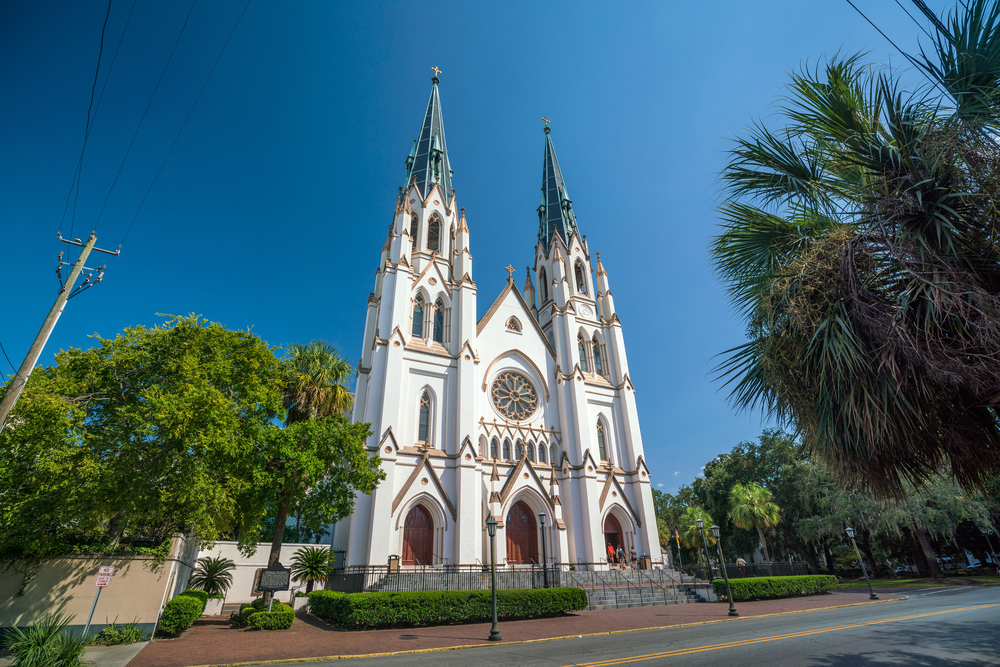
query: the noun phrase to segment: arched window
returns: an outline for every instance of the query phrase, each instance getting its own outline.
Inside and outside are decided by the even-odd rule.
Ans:
[[[421,338],[423,337],[424,305],[424,301],[423,296],[418,294],[415,300],[415,304],[413,314],[412,334],[414,337]]]
[[[601,350],[599,342],[596,336],[592,339],[592,347],[595,373],[599,375],[604,376]]]
[[[528,443],[527,448],[527,458],[529,462],[535,462],[535,448],[534,443]]]
[[[552,444],[550,448],[550,463],[554,466],[558,464],[559,460],[557,455],[558,453],[556,445]]]
[[[444,326],[445,318],[444,316],[445,306],[440,296],[435,302],[433,324],[433,340],[440,343],[444,343]]]
[[[538,448],[538,459],[540,463],[546,463],[546,452],[545,447],[543,443],[539,443]]]
[[[418,247],[419,242],[418,235],[418,218],[415,214],[411,216],[411,222],[410,226],[409,235],[411,239],[412,246],[415,251]]]
[[[603,422],[599,420],[597,424],[597,434],[600,461],[608,461],[605,433]]]
[[[582,265],[578,260],[575,265],[575,273],[577,292],[581,294],[587,294],[584,270]]]
[[[494,459],[498,459],[498,441],[496,437],[491,440],[490,449],[490,458]]]
[[[505,438],[503,445],[503,459],[509,461],[511,458],[511,444],[509,440]]]
[[[454,224],[452,224],[450,232],[450,244],[449,249],[450,247],[451,252],[455,252],[456,246],[456,232]]]
[[[486,458],[487,450],[487,444],[485,436],[481,436],[479,440],[479,458]]]
[[[429,392],[424,391],[420,400],[419,411],[418,443],[428,443],[430,415],[430,406],[431,402]]]
[[[517,440],[515,448],[515,460],[519,461],[524,455],[524,446],[522,440]]]
[[[589,367],[587,357],[587,345],[582,333],[578,334],[578,351],[580,359],[580,367],[582,371],[587,372],[589,371]]]
[[[431,251],[440,250],[441,218],[435,213],[429,218],[427,237],[427,249]]]
[[[506,321],[506,330],[516,332],[521,332],[522,329],[519,321],[516,317],[512,316]]]
[[[540,293],[542,303],[548,301],[548,286],[547,275],[544,267],[539,269],[538,278]]]

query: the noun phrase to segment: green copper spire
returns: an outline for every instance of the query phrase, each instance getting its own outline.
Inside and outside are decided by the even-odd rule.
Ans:
[[[452,173],[448,159],[438,88],[439,79],[436,75],[432,79],[432,90],[419,136],[416,140],[406,161],[407,173],[405,187],[409,187],[415,180],[422,197],[426,197],[435,184],[440,185],[446,204],[450,204],[452,197]]]
[[[544,129],[545,135],[545,143],[543,163],[543,177],[539,210],[539,240],[548,251],[553,235],[559,234],[565,243],[576,229],[576,223],[571,204],[550,136],[550,128],[546,125]]]

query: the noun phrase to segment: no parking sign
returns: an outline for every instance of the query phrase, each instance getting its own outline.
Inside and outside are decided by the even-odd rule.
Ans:
[[[109,585],[114,570],[114,566],[100,566],[95,586],[103,588]]]

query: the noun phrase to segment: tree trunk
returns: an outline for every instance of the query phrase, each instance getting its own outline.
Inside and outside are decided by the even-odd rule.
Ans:
[[[766,561],[769,563],[772,563],[769,553],[766,540],[763,531],[760,526],[757,526],[757,529]]]
[[[307,583],[307,588],[306,592],[307,594],[312,592],[313,587],[314,583],[312,580],[308,580]]]
[[[106,542],[106,546],[113,547],[119,542],[121,535],[125,527],[125,511],[123,508],[113,517],[109,523],[108,534]]]
[[[824,556],[826,561],[826,565],[828,573],[834,576],[837,576],[836,560],[832,551],[828,546],[824,552]]]
[[[923,528],[917,527],[914,530],[922,555],[926,562],[928,570],[933,578],[942,578],[943,575],[938,564],[927,533]]]
[[[288,517],[288,513],[290,502],[290,494],[283,491],[280,496],[279,504],[275,522],[275,527],[267,567],[271,569],[279,560],[285,526]],[[273,594],[269,591],[264,594],[265,604],[270,604]]]
[[[868,559],[871,564],[870,576],[875,577],[880,569],[879,564],[876,560],[871,547],[871,532],[866,530],[862,532],[863,541],[862,539],[861,548],[864,554]]]

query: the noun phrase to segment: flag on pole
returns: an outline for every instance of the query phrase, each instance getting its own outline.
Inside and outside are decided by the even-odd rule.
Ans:
[[[679,533],[676,527],[675,528],[675,537],[677,544],[678,548],[681,548],[681,546],[679,538]]]

